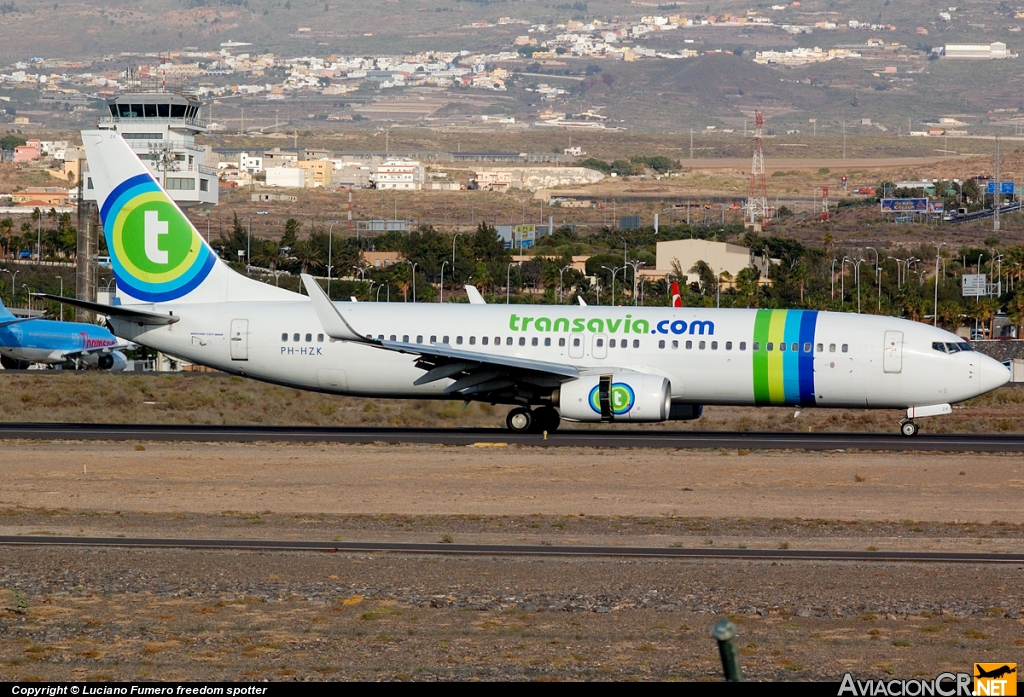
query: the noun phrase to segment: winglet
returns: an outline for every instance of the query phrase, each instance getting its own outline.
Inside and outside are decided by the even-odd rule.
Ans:
[[[580,306],[587,306],[587,304],[585,301],[582,296],[577,296],[578,302]]]
[[[308,274],[301,274],[301,279],[319,320],[326,333],[332,338],[341,340],[350,341],[367,342],[366,338],[358,334],[348,323],[313,277]]]
[[[473,285],[467,284],[465,287],[470,304],[486,304],[486,302],[479,290]]]

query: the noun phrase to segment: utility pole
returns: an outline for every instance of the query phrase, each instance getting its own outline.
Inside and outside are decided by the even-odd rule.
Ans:
[[[993,231],[1000,231],[1000,223],[1001,191],[1002,185],[1000,171],[1000,145],[998,134],[995,139],[995,181],[993,187],[994,194],[993,199],[994,210],[993,215]]]

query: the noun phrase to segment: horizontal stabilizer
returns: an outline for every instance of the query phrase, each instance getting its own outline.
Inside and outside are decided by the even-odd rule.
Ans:
[[[33,297],[38,297],[66,304],[99,314],[126,320],[142,325],[159,326],[168,325],[178,322],[181,318],[170,314],[166,314],[135,309],[131,306],[117,305],[109,305],[60,296],[43,293],[33,293]]]
[[[15,318],[17,319],[12,319],[0,321],[0,328],[6,327],[12,325],[31,320],[36,318]]]

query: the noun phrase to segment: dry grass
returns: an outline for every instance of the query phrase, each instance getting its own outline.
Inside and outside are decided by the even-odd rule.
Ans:
[[[386,400],[335,396],[303,391],[215,373],[151,374],[120,374],[95,371],[80,372],[40,371],[4,374],[0,384],[0,401],[7,406],[0,415],[0,421],[23,422],[195,424],[252,424],[335,426],[502,427],[508,407],[474,403],[464,407],[461,402]],[[772,431],[894,431],[901,412],[894,410],[806,410],[796,419],[791,408],[709,407],[698,421],[634,426],[630,428],[658,429]],[[1024,389],[1011,385],[967,402],[947,417],[921,420],[925,432],[992,433],[1024,433]],[[597,428],[600,424],[565,424],[575,428]]]

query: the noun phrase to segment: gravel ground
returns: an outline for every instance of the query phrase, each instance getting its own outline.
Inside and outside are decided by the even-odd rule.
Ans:
[[[738,624],[741,664],[750,680],[839,680],[847,670],[860,679],[928,677],[943,671],[967,671],[975,661],[1016,661],[1024,644],[1024,566],[1006,565],[539,558],[132,549],[0,548],[0,680],[258,680],[719,680],[720,666],[710,627],[726,617]],[[570,544],[836,549],[1019,551],[1024,547],[1020,457],[992,455],[559,450],[414,446],[46,443],[3,443],[4,483],[0,491],[0,534],[11,534]]]

